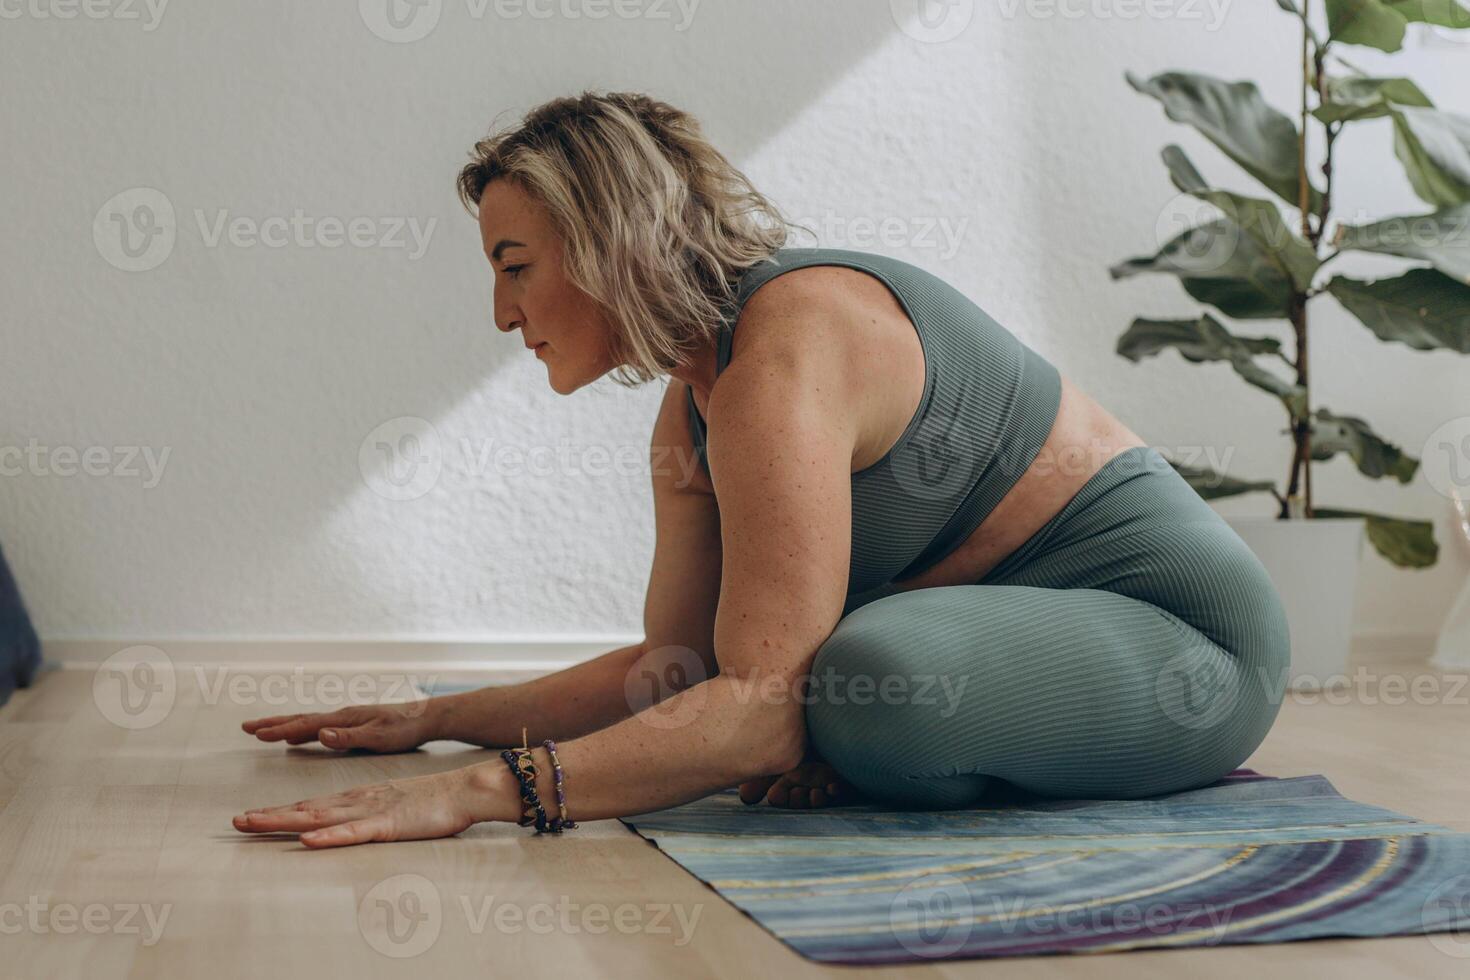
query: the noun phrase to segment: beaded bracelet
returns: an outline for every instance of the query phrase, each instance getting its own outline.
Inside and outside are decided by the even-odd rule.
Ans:
[[[544,822],[544,811],[535,793],[533,777],[529,777],[522,769],[516,753],[512,750],[506,749],[501,754],[518,783],[523,810],[522,816],[517,820],[518,826],[526,826],[537,820],[538,816]]]
[[[566,829],[575,829],[578,825],[568,818],[564,789],[564,774],[557,755],[555,741],[548,739],[542,743],[547,750],[553,770],[555,793],[559,815],[550,819],[550,832],[559,833]]]
[[[501,754],[520,786],[523,809],[521,818],[517,821],[519,826],[527,826],[534,823],[538,832],[543,832],[547,824],[547,817],[535,789],[535,781],[537,770],[530,750],[526,745],[526,734],[523,728],[523,745],[517,749],[506,749]]]

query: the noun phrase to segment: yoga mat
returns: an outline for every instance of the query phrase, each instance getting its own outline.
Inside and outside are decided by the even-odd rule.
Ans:
[[[1322,774],[1278,779],[1240,768],[1209,787],[1139,800],[1050,800],[1019,793],[995,807],[937,812],[896,812],[865,806],[799,811],[741,804],[734,791],[622,821],[784,943],[808,959],[837,964],[883,964],[1039,954],[1112,952],[1140,948],[1283,942],[1318,937],[1362,937],[1425,933],[1445,954],[1470,960],[1470,835],[1344,798]]]

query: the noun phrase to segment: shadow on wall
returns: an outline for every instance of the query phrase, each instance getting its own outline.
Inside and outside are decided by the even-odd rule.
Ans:
[[[400,416],[438,420],[461,406],[479,414],[478,437],[493,429],[486,407],[536,414],[501,370],[524,350],[490,323],[490,278],[473,221],[454,198],[453,179],[473,141],[541,100],[586,89],[638,88],[695,112],[730,158],[743,161],[851,67],[902,30],[889,2],[854,11],[844,0],[507,4],[474,0],[363,0],[339,4],[168,5],[156,21],[64,21],[24,13],[6,24],[0,83],[36,96],[7,116],[7,129],[24,135],[0,151],[36,179],[0,190],[13,246],[0,245],[0,267],[13,270],[14,322],[40,325],[0,365],[0,418],[32,420],[0,433],[0,443],[106,447],[141,475],[105,482],[22,473],[0,498],[0,527],[36,529],[10,545],[44,634],[180,633],[321,628],[314,616],[359,622],[352,592],[359,556],[349,544],[324,555],[317,535],[363,486],[358,452],[376,426]],[[343,538],[409,538],[421,529],[379,524],[350,527]]]

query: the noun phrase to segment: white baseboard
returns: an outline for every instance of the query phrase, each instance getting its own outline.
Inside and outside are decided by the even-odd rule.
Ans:
[[[43,659],[64,669],[91,669],[120,651],[141,645],[158,649],[177,666],[245,666],[267,670],[292,669],[305,666],[327,666],[337,669],[379,669],[387,667],[416,673],[493,672],[497,674],[544,673],[571,666],[643,639],[635,635],[506,635],[490,637],[422,636],[400,637],[254,637],[232,638],[204,637],[149,638],[42,638]]]
[[[1354,661],[1380,663],[1416,663],[1427,664],[1434,651],[1437,640],[1437,633],[1430,631],[1416,631],[1377,627],[1355,629],[1351,639],[1350,658]]]
[[[314,665],[348,668],[389,667],[419,671],[492,671],[498,673],[547,672],[579,663],[642,639],[636,635],[514,634],[497,636],[305,637],[45,638],[42,645],[45,659],[63,668],[93,668],[117,652],[135,646],[155,646],[177,665],[248,666],[267,670]],[[1434,650],[1436,633],[1380,628],[1363,628],[1353,633],[1350,656],[1353,661],[1427,663]]]

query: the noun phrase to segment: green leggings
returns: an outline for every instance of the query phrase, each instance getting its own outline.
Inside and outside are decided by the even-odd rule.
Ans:
[[[1285,610],[1263,566],[1224,519],[1151,447],[1133,447],[1111,458],[1062,510],[978,583],[898,592],[886,588],[855,597],[814,660],[806,717],[813,748],[868,797],[902,806],[940,809],[972,805],[1009,784],[1029,793],[1070,798],[1137,798],[1209,785],[1241,765],[1266,736],[1280,708],[1291,648]]]

